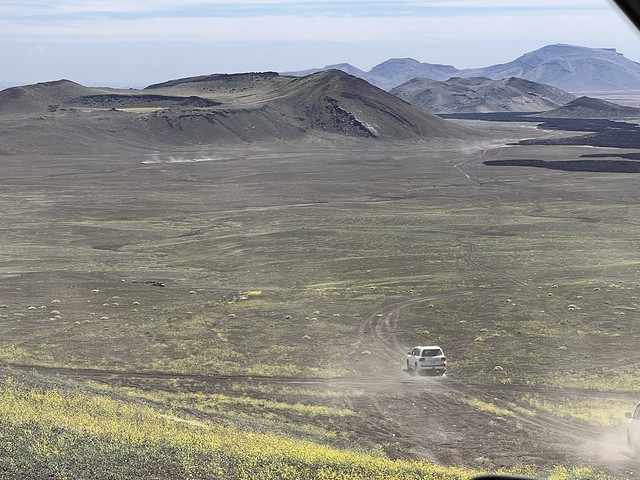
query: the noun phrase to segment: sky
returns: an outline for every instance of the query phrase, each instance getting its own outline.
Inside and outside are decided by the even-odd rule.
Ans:
[[[61,79],[65,78],[88,86],[141,87],[167,80],[197,75],[259,71],[295,71],[345,62],[366,71],[390,58],[413,58],[421,62],[448,64],[460,68],[482,67],[511,61],[523,54],[550,44],[561,43],[597,48],[615,48],[627,58],[640,63],[640,36],[611,0],[191,0],[0,0],[0,88]]]

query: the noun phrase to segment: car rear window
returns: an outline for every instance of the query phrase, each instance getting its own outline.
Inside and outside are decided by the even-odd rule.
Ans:
[[[422,356],[426,357],[429,356],[435,356],[442,355],[442,353],[440,349],[425,349],[422,354]]]

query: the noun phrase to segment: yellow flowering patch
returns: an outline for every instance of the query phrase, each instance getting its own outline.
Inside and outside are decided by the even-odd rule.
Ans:
[[[625,411],[631,411],[634,407],[636,403],[622,400],[617,401],[608,399],[605,403],[600,400],[588,400],[562,399],[555,401],[550,401],[539,396],[535,395],[527,395],[522,399],[526,402],[537,409],[562,417],[580,420],[590,424],[611,427],[620,426],[624,424],[625,420]]]
[[[78,391],[53,389],[38,390],[7,380],[0,382],[0,454],[0,471],[9,478],[45,478],[73,479],[96,478],[122,479],[165,478],[198,479],[203,478],[268,479],[380,479],[467,479],[482,472],[462,468],[441,466],[424,461],[391,460],[384,457],[357,453],[267,434],[210,424],[203,420],[185,418],[133,400],[116,399]]]
[[[466,404],[479,410],[494,414],[498,416],[506,416],[510,417],[515,416],[514,412],[508,409],[500,407],[490,402],[485,402],[478,399],[472,398],[462,398],[459,400]]]
[[[549,385],[565,388],[576,388],[586,390],[623,392],[640,392],[640,388],[638,385],[636,372],[608,371],[601,374],[582,372],[572,375],[564,372],[560,375],[551,376],[546,380]]]
[[[19,387],[12,382],[0,385],[0,448],[11,448],[14,454],[1,460],[4,471],[31,472],[34,477],[51,475],[55,478],[83,478],[87,471],[93,471],[92,477],[119,478],[165,478],[207,478],[222,476],[226,478],[331,479],[347,478],[392,479],[431,477],[458,479],[468,478],[478,472],[422,462],[396,461],[283,438],[277,436],[211,425],[201,421],[190,421],[143,404],[131,403],[83,393],[52,390],[42,392]]]
[[[296,413],[309,416],[335,416],[342,417],[356,415],[353,411],[349,409],[305,404],[299,402],[293,403],[280,402],[264,399],[240,396],[236,397],[220,394],[182,393],[157,392],[151,393],[140,390],[128,389],[130,395],[158,401],[168,404],[179,406],[195,406],[200,410],[206,412],[216,412],[231,409],[235,406],[250,407],[258,413],[266,411],[283,411]]]

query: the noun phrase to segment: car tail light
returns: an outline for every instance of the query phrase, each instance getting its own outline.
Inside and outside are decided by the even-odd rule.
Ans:
[[[441,359],[444,361],[446,361],[446,356],[442,356]]]

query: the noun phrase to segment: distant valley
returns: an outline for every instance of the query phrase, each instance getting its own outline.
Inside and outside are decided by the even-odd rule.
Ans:
[[[396,87],[390,92],[366,81],[349,65],[293,77],[272,72],[204,75],[170,80],[136,89],[87,87],[64,79],[0,90],[0,143],[2,220],[0,278],[0,451],[0,478],[328,478],[460,480],[491,472],[570,480],[631,478],[639,463],[628,451],[623,421],[638,399],[640,316],[637,248],[640,158],[640,110],[546,84],[556,64],[557,79],[573,68],[583,85],[624,80],[621,71],[598,66],[589,78],[576,60],[563,64],[544,55],[568,49],[556,46],[494,71],[463,76],[454,67],[390,60],[375,71]],[[409,348],[425,344],[445,346],[448,364],[445,376],[422,376],[406,362]],[[615,351],[614,362],[594,368],[594,353]],[[612,51],[601,51],[601,57],[623,60]],[[425,80],[423,67],[442,78]]]

